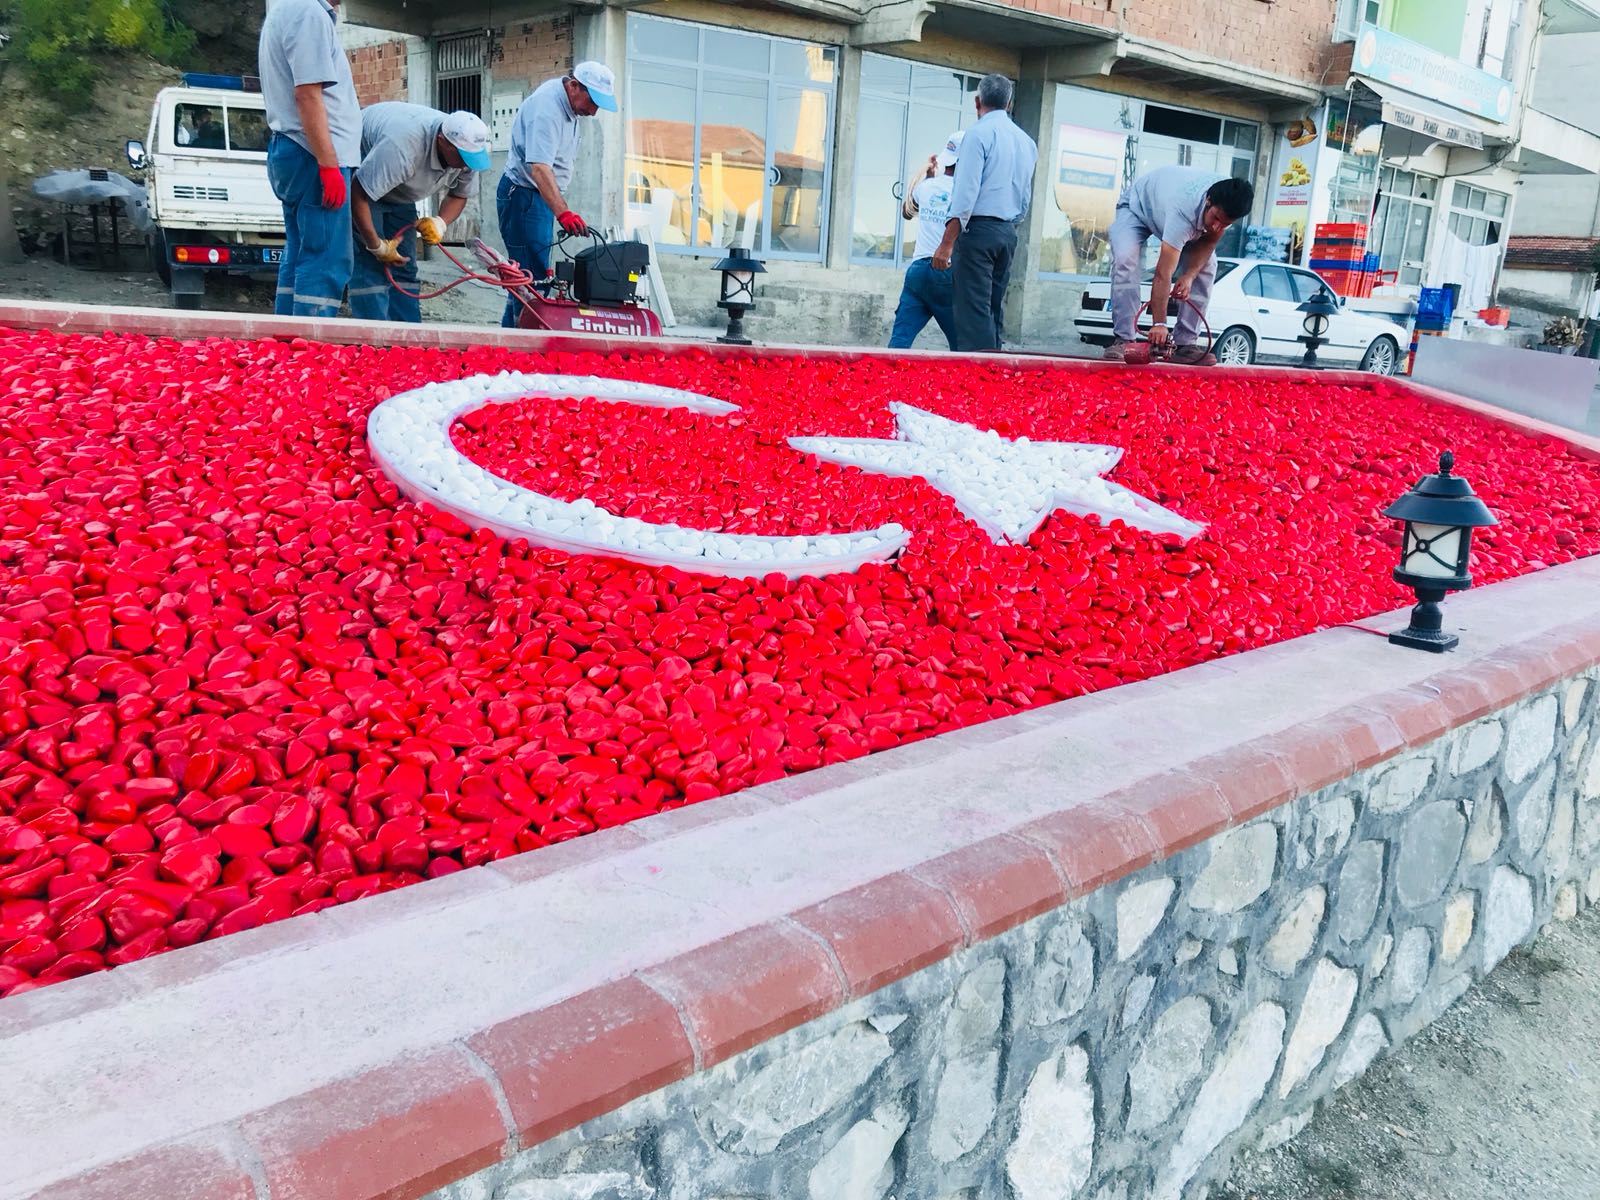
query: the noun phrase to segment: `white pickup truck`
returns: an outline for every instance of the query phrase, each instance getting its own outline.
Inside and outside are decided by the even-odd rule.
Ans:
[[[270,132],[258,83],[247,77],[188,74],[182,85],[161,90],[155,101],[146,142],[130,140],[126,148],[130,165],[144,176],[154,228],[150,245],[152,264],[171,289],[178,307],[200,308],[207,271],[271,277],[282,257],[285,237],[282,209],[269,184],[266,163]]]

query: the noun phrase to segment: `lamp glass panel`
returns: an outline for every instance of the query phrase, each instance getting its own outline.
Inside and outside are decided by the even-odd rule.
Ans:
[[[1457,575],[1465,529],[1461,527],[1407,522],[1402,569],[1412,575],[1428,578],[1450,578]]]

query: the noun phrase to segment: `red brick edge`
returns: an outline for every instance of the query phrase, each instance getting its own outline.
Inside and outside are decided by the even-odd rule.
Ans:
[[[459,1043],[332,1084],[193,1139],[161,1146],[40,1191],[37,1200],[107,1200],[180,1195],[190,1200],[409,1200],[701,1070],[1229,828],[1512,703],[1600,662],[1600,620],[1590,620],[1460,667],[1442,691],[1424,684],[1394,691],[1279,735],[1261,738],[975,844],[553,1005],[503,1022]]]

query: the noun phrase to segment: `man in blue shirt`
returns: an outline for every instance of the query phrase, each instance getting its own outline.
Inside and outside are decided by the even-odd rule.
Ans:
[[[1153,169],[1134,179],[1120,198],[1109,236],[1112,264],[1111,298],[1115,341],[1103,353],[1107,360],[1124,361],[1126,344],[1137,337],[1136,318],[1141,302],[1143,249],[1151,236],[1159,236],[1161,245],[1152,284],[1150,340],[1153,348],[1168,345],[1167,313],[1169,298],[1193,303],[1182,304],[1171,361],[1187,365],[1210,365],[1216,361],[1197,342],[1201,315],[1207,308],[1216,270],[1215,248],[1224,232],[1235,221],[1249,215],[1254,199],[1253,185],[1244,180],[1220,177],[1216,172],[1193,167],[1167,166]]]
[[[361,162],[361,116],[348,59],[337,37],[337,12],[331,0],[276,0],[262,24],[259,46],[259,70],[268,124],[273,132],[268,152],[268,179],[283,208],[287,236],[278,278],[275,312],[281,315],[336,317],[353,267],[349,201],[349,172]]]
[[[975,100],[979,120],[965,135],[955,173],[949,215],[944,236],[931,261],[934,270],[948,269],[954,261],[954,317],[959,351],[999,350],[1001,344],[1004,298],[1017,241],[1018,225],[1029,205],[1038,153],[1035,141],[1013,123],[1009,113],[1014,87],[1007,77],[993,73],[981,79]]]
[[[906,187],[901,217],[918,222],[913,260],[907,269],[888,347],[910,348],[930,318],[935,320],[952,350],[956,349],[956,336],[953,318],[953,290],[952,271],[932,268],[932,257],[941,242],[947,222],[956,161],[964,134],[960,130],[951,135],[942,151],[930,157],[923,171]]]
[[[555,239],[554,227],[558,222],[564,234],[582,235],[588,232],[587,222],[567,205],[563,193],[569,185],[581,134],[577,118],[594,116],[599,110],[618,112],[613,71],[599,62],[578,63],[570,75],[546,81],[523,102],[514,121],[506,169],[496,194],[499,225],[508,255],[542,284],[549,273],[549,251]],[[513,297],[508,299],[501,326],[516,328],[523,306]]]

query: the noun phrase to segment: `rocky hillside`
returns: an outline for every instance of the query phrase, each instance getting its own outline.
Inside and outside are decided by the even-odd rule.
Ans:
[[[257,40],[265,0],[226,5],[210,0],[183,0],[176,6],[181,18],[197,33],[197,46],[193,62],[162,64],[141,56],[107,56],[102,59],[101,81],[90,107],[82,113],[64,114],[53,104],[34,95],[24,72],[12,66],[0,78],[0,155],[11,181],[11,199],[23,245],[33,249],[53,236],[57,216],[33,197],[29,186],[36,177],[57,169],[96,167],[126,170],[124,144],[129,138],[145,139],[153,100],[160,88],[176,81],[183,70],[254,73]]]

